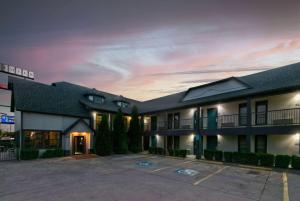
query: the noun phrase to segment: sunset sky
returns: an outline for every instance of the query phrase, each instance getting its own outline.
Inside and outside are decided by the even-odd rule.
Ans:
[[[36,81],[50,83],[63,80],[140,100],[145,100],[185,90],[187,88],[230,76],[240,76],[282,66],[291,63],[300,62],[300,1],[252,0],[221,1],[207,0],[88,0],[38,0],[34,1],[0,0],[0,63],[10,64],[33,70],[36,75]]]

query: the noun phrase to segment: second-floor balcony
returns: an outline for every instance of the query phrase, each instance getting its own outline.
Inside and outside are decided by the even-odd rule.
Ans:
[[[252,112],[250,116],[246,113],[244,114],[240,114],[222,115],[218,116],[204,117],[200,118],[200,129],[212,129],[235,128],[239,128],[251,126],[252,127],[262,127],[279,126],[300,125],[300,108],[295,108],[291,109],[274,110],[265,112]]]

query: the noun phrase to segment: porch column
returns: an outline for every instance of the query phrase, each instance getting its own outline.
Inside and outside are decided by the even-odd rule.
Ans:
[[[196,114],[195,113],[196,123],[195,134],[196,134],[194,139],[195,141],[194,145],[196,146],[196,153],[194,153],[196,156],[196,158],[200,159],[203,154],[203,146],[202,137],[200,131],[201,127],[202,128],[201,124],[202,126],[202,118],[201,109],[198,105],[197,107]]]
[[[247,144],[247,151],[250,152],[251,152],[251,144],[252,128],[252,111],[251,98],[249,97],[248,96],[246,100],[247,106],[247,129],[246,133],[247,137],[246,136]]]

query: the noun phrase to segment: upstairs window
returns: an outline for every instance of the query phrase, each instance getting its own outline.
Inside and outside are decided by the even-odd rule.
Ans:
[[[117,103],[117,107],[118,106],[122,108],[124,108],[128,107],[129,103],[121,101],[118,101]]]
[[[89,95],[88,97],[89,101],[90,101],[96,104],[103,104],[105,100],[105,98],[101,96]]]

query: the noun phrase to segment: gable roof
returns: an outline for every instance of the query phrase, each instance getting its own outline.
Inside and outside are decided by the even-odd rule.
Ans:
[[[81,124],[85,126],[83,127],[86,127],[89,131],[94,133],[94,130],[90,127],[88,123],[87,123],[81,118],[79,119],[72,124],[66,129],[65,130],[63,133],[65,134],[68,133]]]

